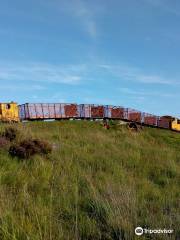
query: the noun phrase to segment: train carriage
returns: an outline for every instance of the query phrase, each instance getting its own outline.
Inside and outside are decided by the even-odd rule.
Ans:
[[[114,119],[124,119],[125,117],[125,109],[121,107],[115,107],[117,106],[113,107],[112,106],[111,113],[111,118]]]
[[[171,129],[172,125],[172,117],[167,116],[163,116],[159,118],[158,121],[158,125],[157,123],[158,127],[167,129]]]
[[[156,116],[151,114],[143,113],[143,122],[145,125],[156,126],[157,126],[159,117]]]
[[[128,109],[127,112],[127,118],[130,122],[131,121],[139,123],[142,123],[142,113],[136,110],[132,109]]]

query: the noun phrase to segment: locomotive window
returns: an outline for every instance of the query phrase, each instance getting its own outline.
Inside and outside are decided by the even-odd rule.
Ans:
[[[6,109],[10,109],[11,108],[10,104],[6,104]]]
[[[180,124],[180,120],[178,118],[177,123]]]

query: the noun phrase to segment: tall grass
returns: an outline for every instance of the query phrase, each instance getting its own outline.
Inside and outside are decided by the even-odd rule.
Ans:
[[[100,123],[83,121],[64,121],[60,122],[45,122],[21,123],[16,126],[20,132],[16,141],[31,137],[45,139],[52,143],[55,151],[45,157],[36,155],[27,161],[23,161],[9,156],[6,150],[0,150],[0,240],[51,240],[62,239],[77,240],[100,239],[104,240],[119,239],[125,240],[136,239],[133,229],[137,226],[153,228],[162,228],[174,229],[175,233],[171,236],[165,235],[156,235],[154,239],[175,239],[180,233],[179,205],[180,155],[180,135],[169,131],[153,129],[146,129],[137,133],[130,132],[123,126],[114,125],[110,130],[105,130]],[[0,124],[1,132],[6,125]],[[143,235],[140,239],[148,239]]]

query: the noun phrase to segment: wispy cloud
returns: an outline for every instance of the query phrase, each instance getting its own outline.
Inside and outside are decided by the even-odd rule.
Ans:
[[[153,91],[141,90],[137,90],[129,88],[127,88],[121,87],[123,88],[119,88],[119,91],[122,93],[130,95],[143,96],[141,97],[152,96],[164,97],[166,98],[175,97],[175,95],[170,93],[163,93],[159,91]]]
[[[150,74],[146,73],[140,69],[135,67],[127,66],[123,65],[102,65],[98,66],[100,67],[111,73],[113,75],[120,78],[125,80],[132,81],[140,82],[146,84],[164,84],[169,85],[173,83],[177,85],[178,81],[173,79],[166,78],[162,76],[154,74]]]
[[[53,83],[57,83],[73,85],[79,84],[81,80],[81,76],[80,74],[83,70],[83,65],[78,65],[74,66],[70,65],[65,66],[61,65],[54,65],[39,63],[31,63],[25,64],[21,63],[15,64],[0,64],[0,81],[20,81],[29,83],[30,82]],[[35,85],[38,86],[40,85]]]
[[[67,9],[78,19],[80,24],[83,28],[85,32],[87,32],[92,39],[96,39],[97,35],[98,35],[97,26],[95,18],[95,12],[91,5],[84,1],[80,0],[73,0],[68,2],[68,7]]]
[[[40,16],[37,11],[25,11],[18,9],[14,9],[13,7],[9,9],[3,9],[3,12],[0,8],[0,13],[6,16],[13,17],[34,23],[34,22],[38,25],[42,24],[54,27],[54,25],[58,23],[61,19],[60,17],[61,13],[65,13],[66,17],[70,16],[74,18],[80,29],[87,33],[92,39],[96,39],[98,35],[97,22],[96,23],[97,9],[97,4],[95,8],[94,5],[89,2],[81,0],[76,0],[60,1],[43,1],[38,3],[39,7],[43,8],[42,14]],[[21,32],[16,30],[15,32],[13,28],[7,28],[3,29],[0,29],[0,34],[3,35],[17,36],[23,38],[36,39],[43,40],[43,36],[34,30],[33,29],[33,34],[31,28],[30,31],[21,33]],[[45,14],[45,9],[49,14],[53,14],[53,16],[49,17]],[[49,37],[46,41],[54,41],[56,40]],[[70,22],[66,23],[70,25]]]
[[[180,84],[179,80],[171,78],[167,78],[157,74],[149,74],[138,68],[134,67],[126,66],[122,64],[117,65],[105,64],[96,64],[89,63],[79,64],[57,65],[42,63],[9,63],[5,64],[0,62],[0,81],[4,83],[6,81],[20,81],[24,83],[28,83],[32,82],[34,86],[38,89],[41,85],[40,83],[52,83],[72,85],[78,85],[84,83],[84,81],[96,81],[96,82],[104,77],[107,82],[109,78],[115,78],[121,81],[130,81],[137,82],[145,84],[153,84],[165,85]]]
[[[46,88],[45,86],[39,85],[31,85],[31,87],[30,87],[27,85],[22,84],[20,85],[13,85],[12,87],[12,84],[4,83],[6,84],[0,84],[0,90],[22,90],[27,91],[38,90],[42,91],[40,90],[45,90]]]

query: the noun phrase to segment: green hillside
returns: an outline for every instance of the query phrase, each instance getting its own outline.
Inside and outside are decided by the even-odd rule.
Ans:
[[[30,137],[48,140],[53,146],[53,152],[46,156],[36,155],[30,159],[22,160],[9,156],[7,149],[1,148],[0,153],[0,239],[5,240],[54,240],[58,239],[73,240],[79,239],[83,240],[142,239],[174,239],[180,235],[180,217],[179,205],[180,193],[179,188],[180,184],[180,134],[170,131],[147,128],[139,132],[131,132],[124,126],[114,125],[108,130],[104,129],[99,122],[77,121],[62,121],[60,122],[34,122],[15,125],[19,131],[17,142]],[[160,234],[149,238],[147,236],[135,237],[134,229],[139,226],[155,229],[159,228],[174,229],[175,233],[169,236]],[[7,125],[0,124],[1,132]]]

